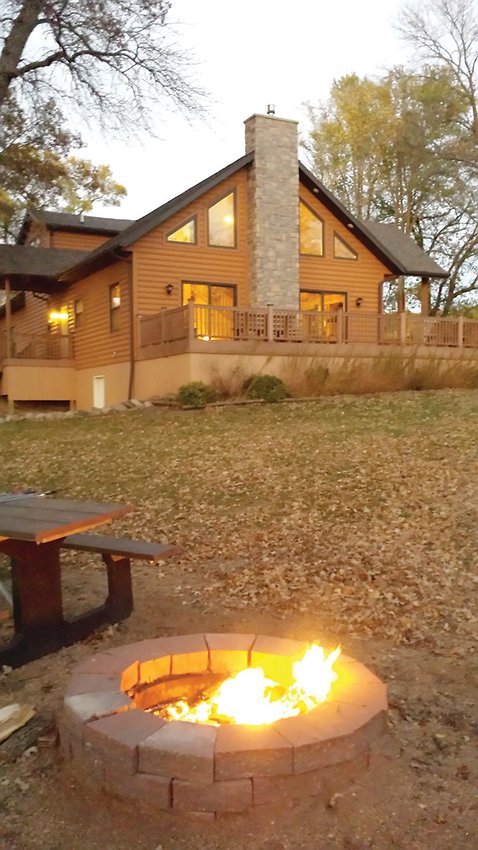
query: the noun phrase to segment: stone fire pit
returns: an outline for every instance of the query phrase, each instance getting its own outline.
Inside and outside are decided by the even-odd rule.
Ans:
[[[342,654],[333,665],[339,675],[326,701],[308,713],[283,719],[266,726],[223,725],[216,726],[166,720],[145,710],[166,698],[182,697],[202,683],[218,680],[248,666],[261,666],[269,677],[281,678],[308,647],[307,643],[259,635],[221,634],[207,633],[149,640],[100,653],[75,669],[66,694],[60,724],[60,740],[63,756],[98,782],[101,788],[119,797],[140,801],[151,808],[203,814],[213,820],[219,813],[242,812],[256,806],[293,801],[316,795],[330,795],[367,769],[370,743],[384,731],[387,707],[386,686],[359,662]]]

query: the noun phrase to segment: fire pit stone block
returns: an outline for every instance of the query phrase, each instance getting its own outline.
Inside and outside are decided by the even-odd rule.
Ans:
[[[175,721],[166,724],[159,730],[142,742],[139,746],[139,757],[138,766],[139,772],[156,774],[165,777],[174,777],[180,779],[205,783],[214,782],[214,750],[218,729],[215,727]]]
[[[308,648],[309,644],[302,642],[284,638],[279,638],[259,635],[256,640],[251,650],[251,666],[261,666],[266,676],[272,679],[286,683],[292,682],[292,668],[294,663],[300,659]]]
[[[137,709],[132,709],[129,711],[114,715],[86,724],[84,734],[84,740],[111,765],[131,774],[137,772],[138,762],[138,747],[142,742],[160,729],[166,723],[161,718]]]
[[[211,672],[219,674],[230,675],[243,669],[249,666],[250,660],[250,652],[257,635],[249,634],[221,634],[223,633],[212,634],[206,633],[205,638],[209,653],[209,667]]]
[[[107,764],[105,767],[104,790],[119,798],[126,798],[140,802],[153,812],[160,810],[166,810],[171,808],[171,779],[145,773],[127,774],[122,770]]]
[[[133,707],[130,699],[122,691],[109,691],[66,696],[62,718],[64,725],[72,730],[73,734],[82,736],[82,727],[88,722],[123,711],[131,710]]]
[[[291,774],[293,769],[293,746],[271,726],[260,726],[230,725],[220,727],[218,731],[215,754],[215,780],[226,780],[250,777],[260,775],[278,775]]]
[[[171,675],[177,675],[191,673],[199,673],[206,672],[208,668],[208,648],[203,634],[196,634],[194,635],[183,635],[161,639],[161,644],[165,651],[170,653],[172,658]]]
[[[252,779],[240,779],[224,781],[217,781],[207,784],[192,783],[174,779],[172,785],[172,804],[174,809],[190,811],[227,812],[242,812],[252,807]]]

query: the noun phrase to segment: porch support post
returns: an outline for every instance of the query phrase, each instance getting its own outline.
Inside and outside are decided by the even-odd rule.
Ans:
[[[267,340],[273,341],[274,337],[274,313],[273,304],[267,304]]]
[[[194,341],[194,306],[195,306],[194,302],[191,298],[187,304],[188,331],[188,337],[190,341]]]
[[[464,339],[464,317],[462,313],[458,318],[458,347],[462,348],[463,347]]]
[[[399,314],[405,313],[406,307],[405,290],[405,286],[404,277],[400,276],[397,280],[397,310]]]
[[[400,345],[406,345],[407,339],[407,317],[405,312],[400,312]]]
[[[430,281],[428,277],[422,277],[420,287],[421,314],[425,316],[430,316],[430,309],[431,305],[430,300]]]
[[[5,319],[6,341],[6,355],[7,359],[11,357],[12,353],[12,341],[11,318],[11,287],[9,278],[5,278]]]

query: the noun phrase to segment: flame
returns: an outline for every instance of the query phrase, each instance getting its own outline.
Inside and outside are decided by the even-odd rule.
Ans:
[[[293,683],[287,688],[265,675],[263,669],[259,667],[246,668],[225,680],[208,699],[191,706],[185,700],[180,700],[155,713],[159,713],[171,720],[181,720],[189,722],[214,724],[225,723],[245,724],[255,726],[273,723],[279,719],[307,712],[326,699],[332,684],[337,678],[337,673],[333,669],[333,665],[341,651],[339,646],[327,656],[320,645],[312,644],[301,659],[293,664]]]

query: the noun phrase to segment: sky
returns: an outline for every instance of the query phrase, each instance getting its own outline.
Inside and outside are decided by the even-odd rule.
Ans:
[[[108,209],[112,216],[138,218],[218,170],[244,153],[244,120],[254,113],[265,113],[269,103],[274,103],[277,117],[299,120],[299,133],[307,133],[305,102],[317,104],[326,98],[335,79],[352,72],[373,77],[388,67],[407,62],[407,51],[394,29],[402,0],[280,0],[174,0],[168,19],[174,23],[177,45],[194,53],[194,74],[197,84],[209,93],[208,115],[189,123],[185,117],[172,114],[158,101],[154,138],[143,133],[140,139],[127,140],[100,137],[98,131],[82,130],[87,146],[81,154],[95,162],[109,164],[116,180],[126,186],[129,194],[120,207]],[[106,208],[96,204],[95,214],[105,214]]]

